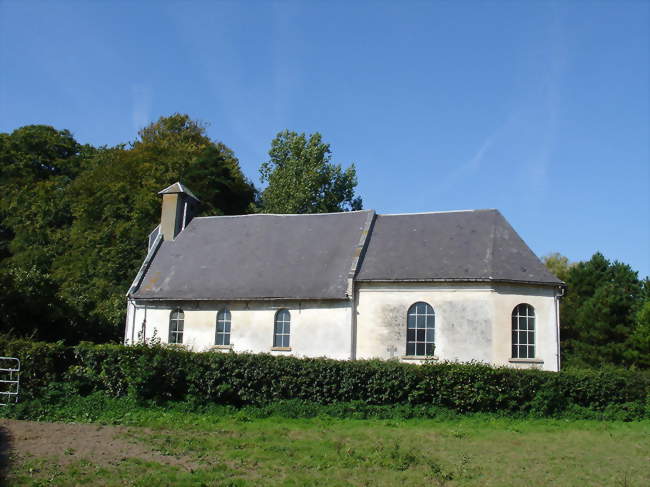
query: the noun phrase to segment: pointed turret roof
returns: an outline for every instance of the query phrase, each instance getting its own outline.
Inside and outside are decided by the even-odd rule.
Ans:
[[[190,190],[179,181],[175,183],[164,189],[157,194],[161,195],[166,194],[171,194],[182,193],[187,195],[197,201],[200,201]]]

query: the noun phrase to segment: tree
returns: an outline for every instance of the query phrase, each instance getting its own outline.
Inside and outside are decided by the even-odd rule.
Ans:
[[[30,125],[15,130],[10,134],[0,133],[0,260],[25,251],[32,255],[39,254],[38,260],[47,259],[48,250],[45,240],[63,226],[67,225],[65,202],[61,198],[61,193],[74,177],[82,170],[84,163],[94,151],[92,147],[79,144],[68,130],[57,130],[51,126],[41,125]],[[8,249],[10,245],[14,246],[13,250]],[[31,266],[35,262],[26,262]]]
[[[187,185],[201,200],[201,215],[230,215],[243,214],[248,212],[257,195],[256,187],[242,174],[238,159],[234,155],[233,151],[219,141],[208,146],[197,156],[196,163],[186,169],[183,179]]]
[[[637,314],[634,329],[630,337],[627,358],[629,362],[634,363],[643,368],[650,368],[650,298],[646,297]]]
[[[577,263],[570,268],[566,279],[568,292],[561,305],[561,331],[563,356],[566,362],[590,366],[597,366],[605,364],[630,365],[641,365],[650,351],[645,351],[645,358],[629,353],[631,346],[631,338],[637,327],[637,314],[646,298],[643,283],[629,266],[620,262],[610,262],[598,251],[589,261]]]
[[[70,342],[82,340],[105,341],[120,339],[126,305],[124,296],[147,251],[147,236],[160,222],[160,198],[156,192],[179,180],[187,184],[201,200],[203,211],[208,214],[243,214],[254,200],[255,188],[246,180],[232,151],[223,144],[212,140],[206,135],[204,126],[186,115],[175,114],[160,119],[140,131],[137,140],[130,144],[96,149],[78,144],[68,131],[60,131],[44,126],[23,127],[10,134],[0,134],[0,187],[2,200],[0,234],[5,240],[0,249],[0,282],[4,288],[0,301],[0,316],[5,327],[23,335],[35,334],[37,338],[49,340],[64,339]]]
[[[48,125],[29,125],[15,130],[10,134],[0,134],[0,170],[2,185],[17,185],[47,179],[53,176],[64,174],[71,176],[78,173],[80,156],[91,147],[79,144],[68,130],[58,130]]]
[[[260,169],[261,181],[269,185],[261,192],[260,211],[267,213],[316,213],[358,210],[362,208],[362,199],[354,194],[357,183],[356,172],[354,164],[344,170],[341,166],[332,163],[330,145],[323,142],[320,133],[315,133],[308,136],[286,130],[279,133],[272,142],[268,160],[262,164]]]
[[[68,304],[93,323],[100,334],[118,338],[122,330],[125,310],[124,296],[147,252],[147,236],[160,222],[160,197],[156,193],[177,180],[187,184],[202,202],[201,207],[204,214],[243,214],[253,201],[254,187],[246,180],[232,151],[221,143],[213,141],[206,135],[204,127],[186,115],[175,114],[169,117],[163,117],[140,131],[138,140],[129,147],[117,147],[101,151],[93,161],[92,167],[75,179],[71,188],[75,196],[72,208],[74,220],[70,228],[69,251],[57,259],[53,266],[53,276],[60,284],[60,292]]]
[[[2,331],[12,333],[18,336],[33,336],[38,339],[43,340],[54,341],[65,338],[71,321],[74,321],[74,315],[70,314],[65,304],[57,294],[57,286],[49,274],[45,274],[36,266],[18,266],[10,264],[0,270],[0,319],[3,325]]]
[[[30,125],[0,135],[0,279],[2,290],[0,301],[0,314],[4,330],[11,330],[20,335],[33,335],[42,339],[56,339],[64,336],[75,317],[67,313],[65,304],[58,294],[58,286],[51,276],[51,267],[56,257],[68,249],[68,230],[72,220],[71,207],[67,192],[70,183],[83,169],[87,160],[94,152],[94,148],[79,144],[69,131],[56,129],[45,125]]]
[[[575,264],[570,262],[568,258],[557,252],[555,252],[543,257],[542,261],[549,270],[556,276],[563,281],[566,282],[571,269]]]

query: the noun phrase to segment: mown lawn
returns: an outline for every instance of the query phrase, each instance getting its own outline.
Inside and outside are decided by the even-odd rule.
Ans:
[[[92,454],[65,446],[66,427],[58,425],[53,437],[43,439],[47,446],[36,454],[20,450],[21,441],[31,445],[36,441],[34,432],[21,439],[19,423],[4,423],[5,429],[17,431],[6,481],[10,485],[122,485],[153,486],[157,485],[290,486],[419,486],[423,485],[476,486],[575,486],[579,485],[628,486],[650,486],[650,422],[611,422],[538,419],[509,419],[477,415],[448,419],[342,419],[323,416],[309,419],[294,419],[278,417],[257,418],[243,413],[226,412],[201,414],[174,410],[139,408],[116,419],[93,416],[89,420],[127,425],[122,427],[94,425],[100,433]],[[103,443],[121,448],[120,455],[99,459]],[[70,434],[87,435],[71,425]],[[43,424],[31,431],[47,430]]]

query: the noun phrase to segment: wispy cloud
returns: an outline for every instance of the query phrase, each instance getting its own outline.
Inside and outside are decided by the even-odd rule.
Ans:
[[[453,191],[473,178],[480,178],[487,168],[494,166],[496,170],[509,171],[508,181],[514,177],[521,180],[516,187],[525,188],[521,198],[540,201],[540,196],[547,190],[549,174],[558,135],[558,122],[561,112],[561,89],[567,62],[568,54],[565,37],[564,12],[560,6],[552,4],[552,17],[546,36],[539,41],[545,46],[538,58],[530,58],[531,48],[527,48],[524,58],[530,72],[523,87],[515,93],[510,103],[511,107],[506,118],[484,137],[469,159],[461,162],[437,182],[437,190],[441,192]]]
[[[550,4],[552,9],[552,20],[548,30],[547,50],[541,66],[540,81],[541,102],[539,108],[540,118],[538,124],[537,137],[530,153],[525,161],[523,177],[529,182],[527,194],[529,198],[539,200],[540,195],[546,192],[548,181],[548,177],[554,151],[556,147],[558,134],[558,122],[561,110],[561,89],[568,59],[568,50],[565,37],[565,11],[560,4]]]
[[[437,191],[444,192],[456,188],[462,181],[480,171],[482,168],[490,151],[504,134],[508,131],[513,119],[514,114],[512,111],[504,122],[495,129],[494,131],[484,138],[482,142],[471,158],[462,163],[440,180],[437,186]]]

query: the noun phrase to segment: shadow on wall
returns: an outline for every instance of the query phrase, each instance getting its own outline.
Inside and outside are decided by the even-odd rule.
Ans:
[[[0,424],[0,486],[8,486],[7,479],[10,468],[12,448],[12,437],[8,428]]]

